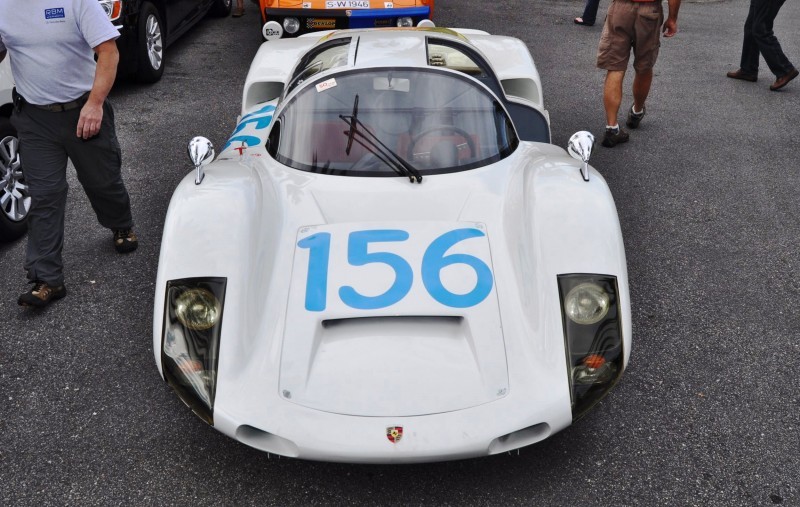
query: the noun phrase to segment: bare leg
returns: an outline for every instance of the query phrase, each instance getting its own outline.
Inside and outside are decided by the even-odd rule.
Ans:
[[[636,111],[642,111],[649,93],[653,77],[653,71],[652,69],[645,71],[637,71],[634,78],[633,87],[634,107]]]
[[[618,123],[617,118],[622,98],[622,87],[625,71],[608,71],[605,81],[603,99],[607,120],[607,125],[615,125]]]

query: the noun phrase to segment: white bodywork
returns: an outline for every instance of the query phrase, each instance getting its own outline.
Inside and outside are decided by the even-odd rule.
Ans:
[[[383,463],[433,461],[502,453],[539,441],[572,424],[572,416],[562,314],[556,276],[565,273],[601,273],[617,277],[625,365],[631,346],[630,304],[623,243],[613,199],[602,177],[593,168],[588,182],[581,177],[580,164],[558,146],[523,141],[513,154],[496,164],[460,172],[427,176],[421,184],[410,184],[407,178],[359,178],[303,172],[277,163],[264,148],[276,102],[297,60],[319,38],[303,37],[266,43],[257,54],[244,87],[242,117],[237,130],[198,186],[190,173],[176,189],[166,218],[155,293],[154,350],[160,372],[166,281],[204,276],[227,277],[213,424],[216,429],[251,446],[277,454],[315,460]],[[434,297],[422,272],[425,252],[440,235],[463,228],[477,233],[453,246],[446,254],[464,254],[491,269],[492,285],[480,303],[462,309]],[[346,236],[354,231],[405,230],[408,240],[373,244],[370,251],[387,252],[406,260],[414,275],[406,296],[381,309],[357,309],[342,303],[342,286],[370,295],[383,293],[399,276],[387,264],[349,265]],[[464,30],[470,42],[490,60],[506,91],[544,112],[539,76],[527,49],[519,40]],[[311,250],[303,240],[319,232],[331,239],[325,310],[309,311],[304,306]],[[441,282],[451,294],[465,294],[477,286],[481,275],[466,264],[455,264],[440,270]],[[364,37],[358,50],[401,66],[424,66],[418,55],[398,50],[403,44],[385,44],[381,53],[375,40]],[[392,443],[385,433],[391,427],[403,427],[403,437]],[[418,32],[389,31],[389,36],[418,37]]]

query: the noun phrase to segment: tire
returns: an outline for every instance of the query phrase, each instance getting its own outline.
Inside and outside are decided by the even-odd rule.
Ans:
[[[158,11],[151,2],[144,2],[139,16],[138,33],[138,38],[136,51],[137,55],[137,63],[136,80],[142,83],[154,83],[160,80],[164,70],[165,42],[165,37],[162,20]]]
[[[16,131],[11,124],[8,118],[0,117],[0,241],[12,241],[24,235],[27,229],[27,219],[31,204],[31,199],[24,178],[18,150],[18,140]]]
[[[232,6],[232,0],[214,0],[211,8],[209,12],[211,16],[218,17],[225,17],[231,14]]]

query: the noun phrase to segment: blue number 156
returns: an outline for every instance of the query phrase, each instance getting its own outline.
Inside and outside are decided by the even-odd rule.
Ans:
[[[427,248],[422,260],[421,273],[423,284],[429,294],[438,302],[449,307],[464,308],[474,306],[484,300],[491,291],[493,283],[492,272],[485,262],[470,254],[458,254],[444,255],[452,246],[467,239],[484,236],[484,232],[471,228],[464,228],[450,231],[436,238]],[[387,252],[368,252],[370,243],[406,241],[409,237],[408,231],[387,229],[357,231],[351,232],[348,239],[348,263],[356,267],[372,263],[387,264],[395,273],[395,280],[385,292],[376,296],[365,296],[349,285],[340,287],[338,293],[343,303],[352,308],[369,310],[388,307],[402,300],[410,292],[415,274],[408,262],[398,254]],[[326,309],[330,247],[330,233],[322,232],[307,237],[296,243],[300,248],[309,249],[308,275],[306,285],[305,308],[309,311],[322,311]],[[474,288],[466,294],[456,294],[445,288],[441,281],[441,269],[454,264],[465,264],[475,271],[477,280]]]

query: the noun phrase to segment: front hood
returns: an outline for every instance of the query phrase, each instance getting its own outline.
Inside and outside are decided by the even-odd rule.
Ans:
[[[508,391],[508,375],[489,238],[484,224],[468,222],[397,221],[393,222],[354,222],[304,226],[297,230],[280,369],[280,388],[283,398],[310,408],[342,414],[364,416],[412,416],[460,410],[495,400]]]

